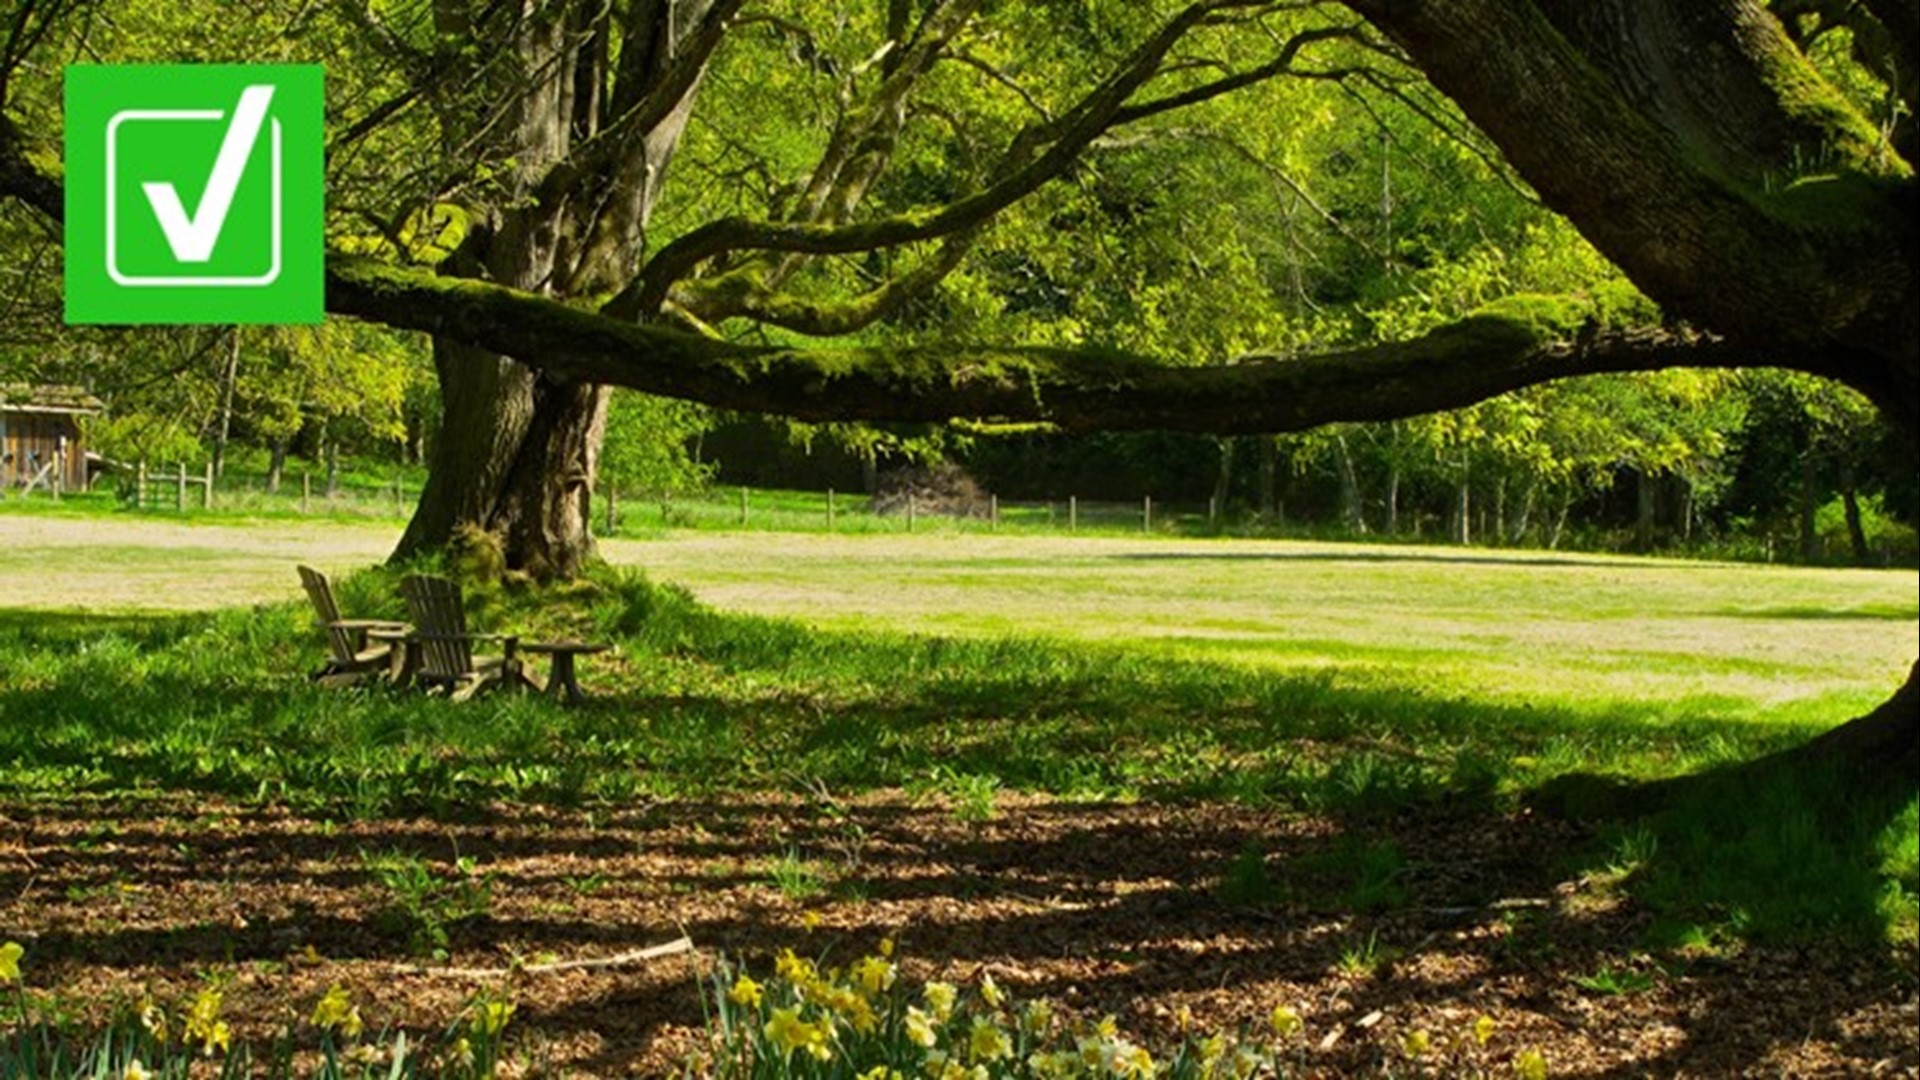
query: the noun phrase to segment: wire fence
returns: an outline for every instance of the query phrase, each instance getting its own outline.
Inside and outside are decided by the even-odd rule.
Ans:
[[[256,515],[312,515],[403,518],[411,514],[422,488],[419,480],[397,470],[390,479],[371,477],[363,472],[335,473],[309,468],[284,468],[277,477],[267,472],[230,469],[216,475],[210,463],[196,467],[180,463],[157,465],[141,462],[129,467],[118,467],[95,488],[110,487],[123,502],[140,511],[163,513],[223,512]]]
[[[1009,501],[990,496],[956,507],[951,501],[919,502],[912,496],[878,501],[862,493],[774,491],[744,488],[716,488],[694,494],[640,497],[602,491],[594,525],[602,535],[642,535],[673,529],[870,533],[924,532],[1121,533],[1186,532],[1225,524],[1218,507],[1171,504],[1145,495],[1138,501],[1087,500],[1072,496],[1046,501]]]

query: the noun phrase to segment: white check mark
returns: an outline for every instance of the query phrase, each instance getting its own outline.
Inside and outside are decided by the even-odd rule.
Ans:
[[[141,184],[176,259],[183,263],[207,263],[223,229],[248,160],[257,141],[274,89],[273,85],[254,85],[244,88],[231,118],[195,214],[189,217],[173,182],[146,182]]]

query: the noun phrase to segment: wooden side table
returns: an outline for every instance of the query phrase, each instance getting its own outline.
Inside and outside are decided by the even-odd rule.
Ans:
[[[608,644],[568,641],[564,642],[522,642],[519,650],[528,653],[545,653],[551,656],[549,676],[544,692],[555,700],[572,705],[585,700],[587,696],[577,682],[575,657],[606,652],[612,647]]]
[[[368,630],[367,637],[371,640],[387,642],[392,647],[388,678],[393,687],[403,688],[410,684],[419,667],[421,643],[412,626],[405,624],[391,624],[382,627]]]

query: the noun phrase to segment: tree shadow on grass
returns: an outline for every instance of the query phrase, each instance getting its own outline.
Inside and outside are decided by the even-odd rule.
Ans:
[[[598,700],[580,711],[504,697],[459,706],[372,691],[326,693],[299,676],[319,655],[290,612],[114,618],[0,611],[0,730],[11,776],[50,790],[155,791],[239,799],[234,830],[200,830],[191,810],[151,827],[152,805],[55,799],[16,806],[11,830],[60,838],[35,867],[0,870],[0,924],[34,927],[36,950],[60,970],[280,961],[305,943],[348,965],[392,963],[412,948],[366,855],[400,851],[450,880],[459,857],[499,867],[492,910],[449,928],[453,949],[473,957],[505,941],[526,952],[605,953],[656,940],[678,920],[705,946],[763,959],[782,945],[805,949],[795,901],[776,888],[768,863],[792,852],[858,893],[812,898],[864,945],[896,931],[928,962],[994,964],[1001,980],[1154,1026],[1150,1002],[1189,999],[1251,1023],[1281,994],[1309,1000],[1317,1032],[1348,1031],[1316,1061],[1339,1073],[1386,1067],[1399,1027],[1441,1022],[1432,1008],[1507,1010],[1529,1038],[1587,1050],[1617,1073],[1770,1069],[1812,1030],[1860,1060],[1912,1061],[1913,1047],[1845,1032],[1855,1018],[1902,993],[1881,958],[1890,906],[1911,908],[1912,867],[1886,875],[1888,823],[1912,817],[1912,794],[1865,801],[1838,780],[1785,773],[1712,789],[1638,820],[1594,827],[1529,818],[1497,793],[1528,775],[1513,759],[1571,744],[1608,755],[1708,740],[1757,745],[1737,717],[1650,732],[1629,707],[1578,712],[1449,701],[1391,685],[1360,687],[1322,675],[1285,676],[1036,643],[828,637],[761,623],[653,628]],[[683,972],[590,980],[574,995],[527,1004],[541,1031],[606,1041],[580,1068],[613,1073],[663,1030],[701,1022]],[[969,825],[954,812],[972,780],[1092,798],[1145,795],[1143,804],[1023,804]],[[931,804],[833,806],[824,793],[914,786]],[[1604,1001],[1574,981],[1631,966],[1653,982]],[[1379,947],[1373,974],[1339,972],[1369,941]],[[330,827],[271,809],[288,805],[356,820]],[[1626,1053],[1641,1029],[1679,1032]],[[1377,1009],[1392,1023],[1363,1031],[1357,1021]],[[1726,1019],[1791,1013],[1791,1025]],[[1796,978],[1767,981],[1786,955]]]
[[[963,822],[939,803],[772,799],[691,800],[597,815],[501,807],[487,821],[455,825],[418,818],[333,826],[275,811],[200,802],[5,806],[5,838],[37,859],[30,882],[12,865],[0,873],[0,921],[27,934],[39,986],[103,968],[125,971],[129,987],[166,971],[183,980],[212,966],[278,964],[312,946],[325,965],[282,969],[270,988],[303,1001],[341,980],[368,998],[377,1018],[446,1005],[436,981],[394,980],[390,966],[417,958],[408,927],[391,922],[393,898],[361,853],[390,852],[420,860],[439,881],[458,878],[463,857],[488,876],[490,909],[448,927],[454,965],[502,967],[508,956],[602,957],[687,931],[703,948],[742,958],[763,974],[782,947],[843,962],[896,936],[915,976],[970,980],[983,968],[1022,997],[1051,996],[1092,1018],[1113,1011],[1133,1030],[1169,1036],[1173,1007],[1190,1003],[1210,1025],[1258,1024],[1279,1001],[1302,1009],[1315,1045],[1338,1029],[1343,1035],[1307,1059],[1315,1069],[1348,1076],[1396,1067],[1402,1035],[1426,1027],[1440,1043],[1488,1012],[1502,1025],[1489,1063],[1534,1044],[1577,1071],[1607,1075],[1722,1074],[1780,1067],[1809,1040],[1849,1062],[1912,1064],[1910,1031],[1860,1019],[1912,992],[1870,949],[1753,947],[1647,958],[1648,911],[1579,883],[1590,874],[1655,875],[1664,869],[1652,848],[1630,870],[1587,869],[1593,833],[1580,825],[1476,809],[1308,819],[1234,807],[1013,801],[988,821]],[[674,963],[519,982],[523,1026],[560,1045],[596,1045],[566,1064],[575,1071],[622,1075],[665,1032],[699,1027],[703,1014],[686,965]],[[828,890],[801,900],[782,893],[767,865],[784,852],[819,864]],[[1612,969],[1646,980],[1615,995],[1580,984]],[[1365,899],[1382,866],[1393,887],[1386,901]],[[842,848],[856,827],[865,851],[849,861]],[[73,843],[93,825],[112,842]],[[102,884],[137,883],[124,901]],[[1246,889],[1251,861],[1265,884]]]

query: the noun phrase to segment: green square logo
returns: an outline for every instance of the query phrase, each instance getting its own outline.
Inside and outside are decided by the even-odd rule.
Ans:
[[[319,323],[324,315],[324,73],[318,65],[74,65],[65,71],[65,311],[68,324]]]

